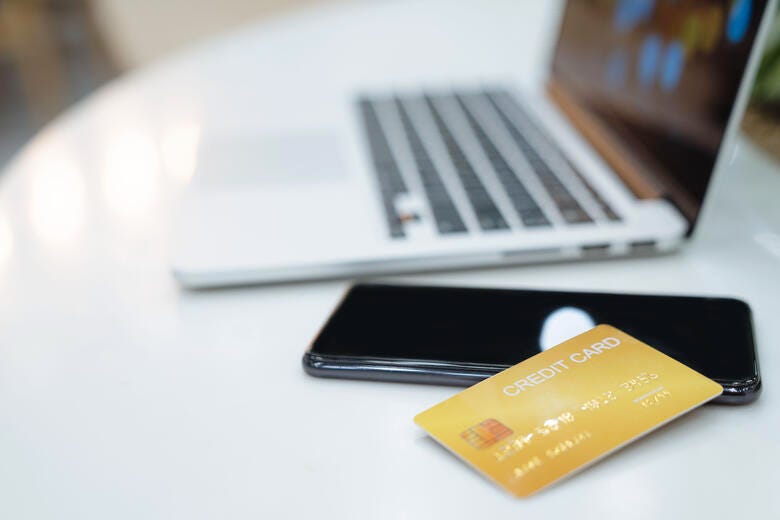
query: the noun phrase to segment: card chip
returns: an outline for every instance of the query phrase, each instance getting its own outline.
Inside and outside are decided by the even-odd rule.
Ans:
[[[495,419],[488,419],[464,431],[459,435],[475,449],[484,449],[507,437],[513,433],[513,431]]]

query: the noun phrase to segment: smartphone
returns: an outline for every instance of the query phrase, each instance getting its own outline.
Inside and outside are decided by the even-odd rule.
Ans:
[[[750,309],[743,301],[727,298],[664,296],[525,290],[484,289],[402,285],[361,284],[351,287],[303,357],[304,370],[314,376],[340,378],[469,386],[601,323],[613,325],[718,382],[725,388],[718,402],[736,404],[751,402],[758,397],[761,387]]]

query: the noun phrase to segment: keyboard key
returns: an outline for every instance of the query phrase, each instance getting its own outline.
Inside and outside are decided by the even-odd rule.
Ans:
[[[501,106],[496,100],[496,94],[489,94],[487,98],[493,106],[518,147],[523,154],[542,183],[561,210],[561,215],[567,223],[576,223],[591,222],[593,221],[545,161],[517,127],[513,120],[505,114]],[[517,104],[513,102],[513,108],[521,110]]]
[[[466,232],[467,230],[447,190],[426,150],[403,105],[399,99],[395,103],[406,136],[411,148],[414,152],[414,160],[422,181],[438,230],[441,234],[460,233]]]
[[[548,146],[555,150],[568,167],[580,181],[594,200],[598,205],[608,220],[613,221],[621,221],[622,219],[598,192],[593,187],[582,173],[569,159],[560,149],[557,144],[539,129],[538,134],[541,139],[543,139]],[[527,115],[524,110],[513,97],[506,93],[494,93],[490,95],[496,98],[500,97],[506,101],[514,110],[517,116],[522,118],[530,124],[534,124]]]
[[[587,214],[578,207],[574,208],[566,208],[562,209],[562,214],[564,218],[567,222],[574,223],[591,222],[591,220]]]
[[[450,131],[431,98],[426,96],[425,101],[430,111],[435,125],[441,136],[450,155],[454,169],[460,180],[476,216],[481,229],[488,231],[494,230],[509,229],[509,225],[501,214],[494,202]]]
[[[390,236],[394,238],[401,238],[405,236],[402,222],[395,208],[395,200],[397,196],[408,192],[407,188],[391,150],[389,143],[372,104],[366,100],[362,100],[358,103],[379,184],[383,208],[389,231]]]
[[[466,104],[461,97],[457,96],[457,100],[466,116],[467,120],[489,160],[493,169],[506,191],[517,213],[524,225],[530,227],[549,226],[550,222],[525,188],[523,184],[477,121]]]

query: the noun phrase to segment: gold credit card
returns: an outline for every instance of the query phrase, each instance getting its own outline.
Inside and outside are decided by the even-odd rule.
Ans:
[[[514,495],[524,497],[601,458],[618,448],[721,394],[723,390],[720,385],[651,347],[611,326],[599,325],[591,330],[541,353],[463,391],[451,398],[417,415],[414,420],[439,442]]]

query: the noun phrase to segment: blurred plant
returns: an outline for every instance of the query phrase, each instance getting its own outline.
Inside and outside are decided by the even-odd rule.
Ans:
[[[776,115],[780,116],[780,14],[778,14],[775,19],[769,36],[764,54],[757,75],[752,94],[754,104],[771,111]]]

